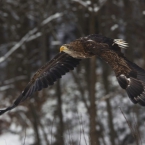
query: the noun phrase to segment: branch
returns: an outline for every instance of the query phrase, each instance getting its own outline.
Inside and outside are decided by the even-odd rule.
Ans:
[[[88,8],[86,7],[88,7],[88,3],[80,0],[71,0],[74,2],[78,3],[84,7]]]
[[[38,31],[38,27],[35,27],[35,28],[31,30],[23,37],[22,38],[22,39],[13,46],[4,56],[0,57],[0,63],[1,63],[7,59],[11,54],[19,48],[27,41],[28,41],[31,36],[32,35]],[[57,14],[52,15],[44,20],[42,22],[40,25],[40,27],[42,27],[47,24],[53,20],[58,18],[62,16],[64,14],[60,13],[55,13]]]
[[[17,77],[6,80],[1,84],[9,84],[14,83],[14,82],[23,80],[27,78],[27,76],[23,75],[19,76],[17,76]]]
[[[9,56],[21,46],[22,46],[27,39],[39,29],[37,28],[33,28],[35,29],[30,30],[23,38],[10,49],[4,56],[0,57],[0,63],[1,63],[6,60]]]
[[[7,89],[14,88],[14,85],[12,84],[8,85],[7,85],[0,87],[0,93],[2,91],[6,91]]]
[[[7,89],[14,88],[14,84],[11,84],[17,81],[23,80],[27,78],[26,76],[17,76],[17,77],[7,80],[6,80],[2,83],[0,83],[4,86],[0,86],[0,93],[2,91],[6,91]]]
[[[74,2],[78,3],[84,7],[88,9],[87,10],[90,12],[95,12],[96,13],[103,7],[101,6],[105,6],[103,5],[108,1],[106,0],[102,1],[100,5],[99,6],[95,6],[95,7],[90,6],[91,4],[90,0],[89,2],[85,2],[80,0],[71,0]]]

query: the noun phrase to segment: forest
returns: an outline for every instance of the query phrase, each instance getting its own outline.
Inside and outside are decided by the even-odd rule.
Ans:
[[[83,59],[78,66],[60,79],[52,86],[35,93],[23,103],[11,111],[0,116],[0,145],[145,145],[145,116],[144,107],[132,103],[127,94],[119,85],[115,75],[110,66],[99,58],[95,57],[91,59]],[[121,50],[127,58],[141,67],[145,69],[145,0],[28,0],[0,0],[0,101],[0,109],[4,108],[12,104],[25,87],[35,72],[43,65],[54,57],[58,53],[61,45],[72,41],[78,38],[91,34],[101,34],[107,37],[115,39],[124,39],[130,47]]]

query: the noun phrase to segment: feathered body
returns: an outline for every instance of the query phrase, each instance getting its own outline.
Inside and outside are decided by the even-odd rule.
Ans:
[[[124,48],[128,45],[123,40],[119,39],[113,39],[97,34],[93,34],[88,36],[79,38],[74,41],[69,43],[70,44],[64,44],[60,49],[61,52],[58,54],[50,61],[39,69],[34,75],[26,87],[22,92],[18,98],[14,101],[13,105],[5,109],[1,110],[0,111],[0,115],[14,108],[22,102],[29,97],[35,92],[47,87],[51,85],[63,75],[71,70],[73,70],[79,63],[81,59],[90,58],[94,56],[97,56],[101,58],[105,61],[111,66],[114,71],[118,81],[121,87],[126,90],[129,97],[132,101],[134,104],[138,103],[143,106],[145,106],[145,70],[144,70],[124,57],[123,53],[121,53],[121,48]]]

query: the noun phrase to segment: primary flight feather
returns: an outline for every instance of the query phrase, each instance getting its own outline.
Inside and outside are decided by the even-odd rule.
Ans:
[[[60,47],[60,53],[57,54],[54,58],[39,69],[34,75],[28,84],[17,99],[14,102],[11,106],[5,109],[1,110],[0,111],[0,115],[14,108],[20,104],[22,102],[29,97],[35,92],[52,85],[63,75],[71,70],[73,70],[79,63],[81,59],[90,58],[94,56],[97,56],[101,58],[105,61],[111,66],[114,71],[120,86],[124,89],[125,89],[129,97],[134,104],[138,103],[143,106],[145,106],[145,70],[144,70],[135,64],[130,61],[125,57],[121,51],[121,48],[126,48],[128,44],[121,39],[114,39],[108,38],[98,34],[93,34],[85,37],[82,37]]]

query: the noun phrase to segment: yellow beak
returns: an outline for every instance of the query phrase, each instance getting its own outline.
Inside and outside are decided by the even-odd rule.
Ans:
[[[68,49],[67,48],[66,46],[65,46],[61,46],[60,48],[60,52]]]

